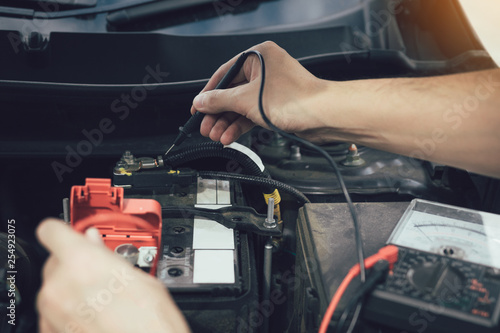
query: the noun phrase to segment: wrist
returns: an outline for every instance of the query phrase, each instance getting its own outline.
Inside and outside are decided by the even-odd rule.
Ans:
[[[316,134],[314,141],[319,142],[342,141],[353,141],[358,135],[362,135],[365,131],[366,127],[363,123],[366,117],[360,113],[365,107],[363,104],[367,98],[364,94],[361,85],[363,85],[361,81],[340,81],[342,82],[324,80],[320,80],[316,94],[314,94],[310,105],[310,131]]]
[[[380,134],[392,123],[389,118],[393,115],[385,105],[386,100],[391,98],[393,79],[368,79],[366,80],[338,81],[330,81],[322,80],[324,87],[316,97],[314,116],[318,123],[316,130],[321,134],[321,140],[315,140],[324,142],[333,141],[340,141],[351,142],[366,145],[380,144],[385,138]]]

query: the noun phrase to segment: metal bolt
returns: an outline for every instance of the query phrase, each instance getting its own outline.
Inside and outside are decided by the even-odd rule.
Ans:
[[[345,166],[351,167],[360,166],[365,164],[365,161],[360,157],[357,146],[355,144],[351,144],[348,150],[348,154],[346,156],[345,160],[344,160],[340,163]]]
[[[62,202],[63,204],[63,220],[68,223],[70,222],[70,203],[69,198],[64,198]]]
[[[268,202],[267,216],[265,220],[264,225],[267,228],[275,228],[277,224],[274,218],[274,198],[270,198],[269,197]]]
[[[148,263],[148,264],[152,263],[154,259],[154,255],[153,255],[150,253],[149,253],[145,255],[144,258],[144,262]]]
[[[132,244],[121,244],[115,248],[115,253],[116,253],[122,256],[129,262],[133,265],[137,263],[139,255],[139,250]]]
[[[122,160],[123,160],[128,164],[132,164],[134,162],[134,158],[133,154],[129,151],[125,151],[123,155],[122,156]]]

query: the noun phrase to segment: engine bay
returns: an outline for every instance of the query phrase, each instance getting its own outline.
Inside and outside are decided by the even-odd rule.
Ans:
[[[7,0],[0,8],[0,170],[1,257],[0,278],[1,333],[37,332],[36,296],[41,284],[41,271],[48,254],[33,234],[40,221],[49,216],[60,218],[78,232],[96,226],[109,249],[158,280],[169,290],[194,332],[318,332],[329,303],[351,268],[357,264],[354,226],[339,181],[327,160],[315,151],[267,129],[257,127],[227,147],[195,133],[166,157],[164,153],[189,115],[192,102],[216,68],[242,50],[266,40],[274,40],[317,77],[337,81],[392,77],[420,77],[488,69],[496,66],[474,34],[457,1],[336,1],[222,1],[196,1],[196,9],[176,7],[179,1],[172,1],[157,14],[124,22],[121,11],[140,6],[157,6],[153,1],[136,1],[125,6],[118,1],[43,2],[44,7],[34,0],[15,4]],[[362,304],[355,331],[364,333],[427,332],[497,332],[500,319],[498,264],[464,261],[465,245],[444,242],[437,254],[399,246],[401,260],[379,269],[386,279],[357,295],[360,284],[356,278],[339,302],[328,329],[333,333],[341,320],[346,330],[355,305]],[[479,211],[500,214],[500,181],[455,168],[344,142],[333,142],[321,146],[337,164],[360,218],[360,234],[367,258],[378,254],[410,207],[426,204],[418,200],[446,205],[444,215],[480,225],[473,212]],[[445,281],[461,281],[451,292]],[[452,206],[471,210],[470,214],[454,212]],[[477,244],[497,241],[494,232],[491,239],[481,238]],[[407,293],[395,297],[399,287]]]

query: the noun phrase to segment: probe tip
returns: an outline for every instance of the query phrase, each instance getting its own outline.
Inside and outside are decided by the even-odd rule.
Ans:
[[[175,144],[171,144],[173,145],[168,149],[164,155],[164,157],[167,156],[168,153],[174,148]]]

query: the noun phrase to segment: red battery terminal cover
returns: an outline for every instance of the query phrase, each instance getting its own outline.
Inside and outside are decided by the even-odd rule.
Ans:
[[[137,248],[144,247],[156,247],[157,251],[160,249],[162,224],[161,205],[154,199],[125,199],[123,188],[111,186],[111,179],[103,179],[87,178],[84,186],[73,186],[71,190],[70,204],[71,224],[74,229],[82,233],[90,227],[94,227],[101,233],[104,243],[110,250],[115,251],[116,247],[123,244],[131,244]],[[156,254],[150,273],[154,276],[156,269],[158,256]]]

